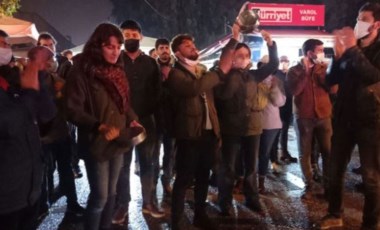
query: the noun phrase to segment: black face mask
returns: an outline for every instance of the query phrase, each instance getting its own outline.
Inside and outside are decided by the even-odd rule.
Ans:
[[[129,52],[132,53],[136,52],[139,48],[139,42],[141,42],[137,39],[127,39],[129,40],[125,40],[124,45],[125,49]]]

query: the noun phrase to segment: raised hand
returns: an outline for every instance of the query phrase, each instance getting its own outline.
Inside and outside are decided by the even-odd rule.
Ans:
[[[235,22],[232,27],[232,34],[233,38],[239,41],[240,37],[240,33],[241,29],[239,24],[236,22]]]
[[[357,43],[357,41],[354,34],[354,30],[352,28],[348,27],[347,27],[342,28],[342,29],[334,31],[335,39],[335,51],[337,52],[337,56],[339,56],[339,57],[348,49],[355,46]]]
[[[33,89],[38,91],[40,88],[38,77],[38,72],[39,70],[37,65],[33,65],[32,63],[28,63],[25,69],[22,73],[20,77],[20,82],[21,88],[28,89]]]
[[[267,43],[268,46],[272,46],[273,44],[272,38],[270,33],[264,30],[261,30],[260,32],[263,38]]]

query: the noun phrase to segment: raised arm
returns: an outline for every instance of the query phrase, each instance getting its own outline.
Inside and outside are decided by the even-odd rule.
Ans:
[[[262,30],[262,34],[263,38],[267,43],[269,56],[269,62],[260,68],[256,70],[250,70],[249,72],[251,77],[252,77],[256,80],[254,81],[260,82],[262,81],[277,70],[279,65],[279,61],[278,56],[276,43],[272,40],[271,35],[267,32]]]

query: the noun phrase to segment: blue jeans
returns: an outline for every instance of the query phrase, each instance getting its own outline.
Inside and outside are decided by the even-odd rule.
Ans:
[[[330,162],[329,205],[328,212],[339,217],[343,213],[342,205],[344,181],[345,172],[355,145],[357,144],[359,148],[359,153],[362,172],[362,177],[364,185],[364,200],[363,221],[362,226],[371,229],[375,229],[376,225],[379,224],[380,212],[380,132],[378,131],[378,127],[368,128],[361,127],[359,128],[342,128],[334,127],[334,132],[332,140],[332,149]]]
[[[266,130],[264,129],[262,134],[261,135],[260,139],[259,156],[259,161],[258,172],[260,176],[265,176],[267,173],[268,169],[268,165],[270,156],[276,136],[278,136],[280,129],[274,129]]]
[[[295,124],[296,122],[296,127],[298,145],[300,162],[302,173],[303,173],[304,181],[307,187],[313,185],[313,178],[311,161],[313,149],[313,138],[315,137],[318,143],[322,155],[323,165],[323,180],[325,188],[327,190],[328,182],[328,163],[330,155],[331,147],[332,126],[330,118],[322,119],[307,119],[297,118]]]
[[[90,192],[87,205],[84,222],[85,230],[97,230],[100,228],[109,228],[111,224],[115,201],[116,191],[116,186],[122,165],[122,161],[123,155],[118,155],[108,161],[102,162],[98,162],[89,155],[84,160],[85,164],[90,188]]]
[[[231,205],[233,187],[235,179],[235,164],[241,148],[243,148],[242,157],[244,164],[244,186],[243,190],[247,203],[258,203],[259,197],[257,187],[257,168],[259,147],[260,139],[260,135],[248,136],[233,136],[225,135],[221,137],[223,142],[222,149],[222,155],[220,169],[220,173],[218,177],[219,203],[222,206],[227,206]]]
[[[148,116],[150,117],[142,118],[140,121],[146,130],[147,138],[140,144],[135,147],[136,155],[138,159],[140,166],[140,179],[141,183],[142,195],[143,204],[150,204],[154,201],[156,197],[155,190],[155,182],[158,175],[157,167],[159,169],[158,163],[159,153],[155,152],[156,138],[157,138],[156,133],[155,121],[153,116]],[[118,183],[117,184],[117,205],[127,207],[130,200],[131,200],[130,191],[130,169],[132,154],[133,149],[132,149],[124,155],[123,163]]]

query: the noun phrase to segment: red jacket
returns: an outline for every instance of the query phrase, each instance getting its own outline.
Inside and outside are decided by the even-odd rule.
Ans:
[[[322,119],[331,117],[332,108],[331,102],[329,96],[329,89],[325,83],[326,72],[327,66],[322,64],[315,64],[311,71],[311,74],[307,75],[304,67],[301,61],[297,65],[290,68],[286,80],[290,91],[294,96],[294,102],[293,113],[299,118],[315,118]]]

